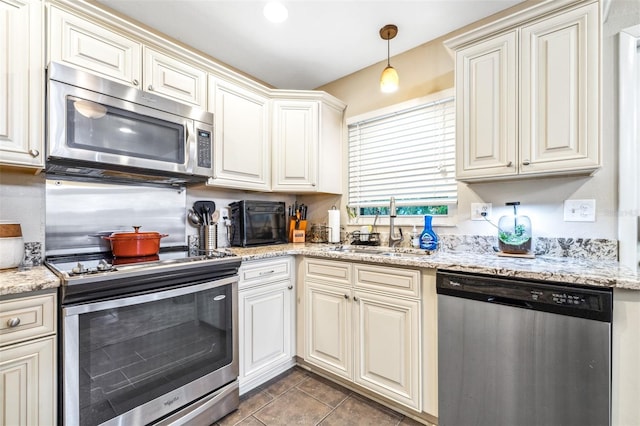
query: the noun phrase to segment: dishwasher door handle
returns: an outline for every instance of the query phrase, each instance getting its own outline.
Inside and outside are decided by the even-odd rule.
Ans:
[[[520,308],[533,309],[533,306],[529,303],[525,301],[507,298],[496,296],[491,296],[486,299],[487,302],[497,304],[509,306],[516,307]]]

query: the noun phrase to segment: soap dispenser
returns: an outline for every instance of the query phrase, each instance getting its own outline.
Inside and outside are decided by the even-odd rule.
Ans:
[[[521,202],[508,202],[504,204],[508,206],[513,206],[513,214],[503,216],[499,219],[498,226],[498,245],[501,252],[506,254],[527,255],[531,255],[532,239],[532,233],[531,222],[528,216],[518,215],[517,208]]]
[[[413,225],[413,228],[411,234],[411,244],[413,248],[419,248],[420,246],[420,234],[417,230],[416,225]]]

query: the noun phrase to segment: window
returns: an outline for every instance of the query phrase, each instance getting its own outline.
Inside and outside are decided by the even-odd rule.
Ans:
[[[357,216],[387,215],[390,197],[395,196],[398,216],[451,215],[457,201],[457,184],[455,180],[455,111],[453,89],[350,119],[348,123],[349,165],[349,210]]]

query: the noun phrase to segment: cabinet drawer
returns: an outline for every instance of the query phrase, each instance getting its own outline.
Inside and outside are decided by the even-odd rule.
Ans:
[[[330,283],[348,286],[351,286],[352,268],[352,264],[345,262],[327,260],[313,259],[305,259],[305,280],[311,279],[319,282]]]
[[[356,287],[411,297],[420,297],[420,274],[418,270],[414,270],[359,264],[355,266],[355,283]]]
[[[44,336],[55,332],[55,324],[56,298],[55,294],[43,295],[0,301],[0,333],[1,341],[0,346],[3,346],[33,338]]]
[[[239,288],[247,287],[251,285],[267,283],[290,278],[292,273],[291,268],[291,257],[280,258],[264,260],[243,262],[239,271]]]

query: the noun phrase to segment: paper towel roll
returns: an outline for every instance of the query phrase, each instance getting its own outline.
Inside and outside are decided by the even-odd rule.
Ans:
[[[336,209],[331,209],[333,210],[328,210],[328,226],[329,230],[328,241],[331,243],[336,243],[340,242],[340,211]]]

